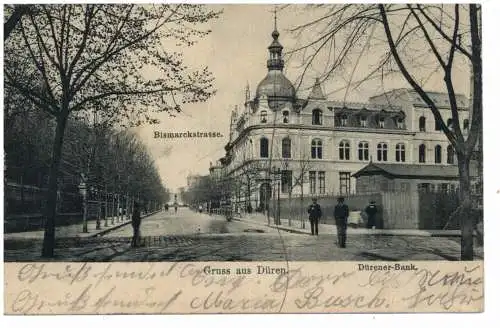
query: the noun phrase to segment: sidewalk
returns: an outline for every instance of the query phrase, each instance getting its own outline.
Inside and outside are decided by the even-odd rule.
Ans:
[[[108,227],[105,226],[105,220],[101,218],[101,225],[100,230],[96,229],[96,220],[91,220],[87,221],[88,232],[83,234],[83,222],[76,224],[56,227],[56,233],[55,231],[56,238],[62,237],[67,238],[87,238],[99,236],[122,227],[132,222],[124,216],[123,220],[119,220],[115,217],[113,224],[111,224],[111,217],[108,217]],[[44,239],[44,230],[34,230],[36,231],[31,231],[11,233],[4,233],[4,240],[19,239]],[[157,211],[145,215],[141,218],[147,217],[159,212]]]
[[[349,226],[348,230],[350,235],[374,235],[397,236],[411,236],[444,237],[459,237],[462,233],[458,230],[429,230],[407,229],[380,229],[350,228]],[[247,214],[243,213],[241,218],[236,216],[232,219],[248,223],[258,224],[293,233],[306,234],[310,234],[310,223],[306,218],[305,223],[305,228],[302,228],[300,220],[291,220],[290,225],[288,219],[281,219],[281,225],[275,225],[273,216],[269,218],[270,224],[268,224],[268,219],[266,215],[261,213],[253,213]],[[320,234],[333,235],[337,235],[336,227],[333,225],[320,223],[318,229]]]

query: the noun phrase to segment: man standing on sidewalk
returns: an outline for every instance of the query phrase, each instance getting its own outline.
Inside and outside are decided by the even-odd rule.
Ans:
[[[365,209],[365,211],[367,215],[367,228],[370,229],[375,228],[376,226],[376,218],[377,208],[375,204],[375,201],[370,201],[370,203]]]
[[[344,202],[344,197],[339,197],[338,202],[334,210],[334,216],[337,228],[338,242],[339,247],[344,248],[346,247],[346,238],[347,222],[349,214],[349,210],[348,206]]]
[[[133,236],[132,239],[132,247],[137,247],[139,246],[140,232],[140,228],[141,220],[140,211],[138,203],[134,203],[134,207],[132,217]]]
[[[318,235],[318,227],[319,221],[322,215],[321,208],[319,204],[317,204],[317,199],[313,197],[312,202],[313,202],[308,208],[309,218],[311,226],[311,234],[314,235]]]

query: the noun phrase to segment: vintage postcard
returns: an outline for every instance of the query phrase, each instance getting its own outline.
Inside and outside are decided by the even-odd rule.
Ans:
[[[484,308],[483,237],[482,5],[475,4],[169,4],[16,4],[4,5],[4,218],[3,222],[5,314],[331,313],[432,312],[482,312]]]

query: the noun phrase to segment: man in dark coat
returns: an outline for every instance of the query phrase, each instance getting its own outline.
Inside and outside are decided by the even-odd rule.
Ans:
[[[317,204],[317,200],[318,199],[314,198],[312,200],[313,204],[309,205],[307,212],[309,213],[309,218],[311,226],[311,234],[314,235],[318,235],[318,227],[319,221],[322,215],[322,213],[321,208],[319,204]]]
[[[365,208],[365,212],[367,215],[367,228],[370,229],[374,228],[376,225],[376,220],[377,208],[375,204],[375,201],[370,201],[370,204]]]
[[[334,210],[334,216],[337,228],[338,242],[339,247],[344,248],[346,247],[346,238],[347,222],[349,215],[349,210],[348,206],[344,202],[344,197],[339,197],[338,202]]]
[[[139,246],[140,232],[140,226],[141,222],[140,209],[138,204],[134,202],[134,207],[132,217],[133,236],[132,239],[132,247],[137,247]]]

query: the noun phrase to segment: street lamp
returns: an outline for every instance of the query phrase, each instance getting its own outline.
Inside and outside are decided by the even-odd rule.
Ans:
[[[111,225],[114,225],[115,215],[115,202],[116,196],[114,192],[113,191],[110,195],[112,200],[111,213]]]
[[[281,178],[281,169],[278,167],[277,169],[274,165],[272,168],[272,174],[274,179],[275,176],[278,177],[277,181],[277,211],[275,221],[276,226],[281,224],[280,219],[280,198]],[[275,185],[273,182],[273,186]],[[276,193],[276,192],[274,193],[275,195]]]
[[[104,203],[104,215],[105,227],[108,227],[108,196],[107,187],[105,184],[104,194],[105,198]]]
[[[102,196],[100,191],[97,187],[95,190],[96,194],[98,210],[97,211],[96,226],[96,230],[100,230],[101,228],[101,219],[102,213],[101,200],[102,202],[101,196]]]
[[[288,205],[289,209],[288,218],[288,225],[291,226],[291,200],[293,184],[293,176],[290,171],[288,171],[289,164],[289,160],[285,158],[284,163],[284,167],[287,174],[286,177],[286,181],[288,185],[287,187],[288,195]]]
[[[87,186],[85,182],[85,181],[82,180],[78,187],[79,189],[80,194],[82,195],[83,203],[83,233],[88,233],[87,218]]]

